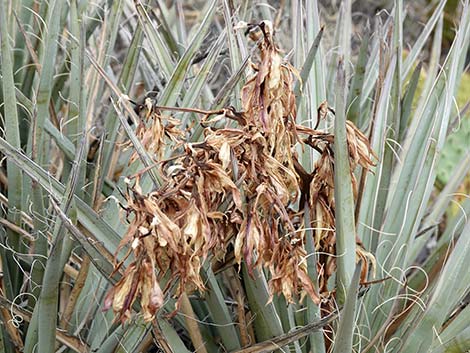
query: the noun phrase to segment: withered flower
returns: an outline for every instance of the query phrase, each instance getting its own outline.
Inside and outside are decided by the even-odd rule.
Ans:
[[[243,261],[252,277],[256,268],[265,267],[269,273],[269,287],[272,293],[283,294],[288,301],[308,294],[317,305],[330,296],[326,283],[337,267],[334,259],[336,254],[334,184],[334,135],[296,124],[296,110],[293,83],[298,73],[281,55],[280,50],[275,46],[272,25],[268,20],[256,25],[262,33],[256,38],[260,54],[258,63],[252,65],[254,72],[242,89],[242,112],[236,112],[231,108],[224,109],[222,114],[209,121],[209,113],[201,121],[204,127],[204,140],[189,144],[178,129],[178,121],[171,117],[163,117],[157,109],[148,102],[144,116],[136,131],[143,145],[158,163],[158,172],[163,182],[160,187],[147,193],[142,192],[140,185],[141,173],[129,178],[126,210],[129,226],[118,250],[129,246],[128,254],[115,264],[118,269],[132,255],[123,277],[108,294],[105,301],[105,308],[112,308],[123,321],[129,317],[132,304],[136,298],[141,298],[143,318],[150,322],[164,302],[164,294],[170,293],[179,299],[184,291],[206,289],[199,273],[204,262],[222,258],[233,244],[234,257],[239,264]],[[347,137],[354,193],[357,193],[353,171],[359,166],[367,170],[372,166],[375,156],[366,137],[352,123],[347,122]],[[317,258],[318,288],[317,292],[307,270],[305,243],[304,207],[306,203],[316,251],[322,254]],[[311,147],[320,154],[311,172],[306,171],[298,161],[295,150],[297,144]],[[367,276],[370,264],[374,265],[373,257],[358,245],[357,256],[363,260],[363,281]],[[231,119],[236,123],[235,127],[216,128],[210,124],[223,119]],[[172,157],[163,161],[161,159],[169,146],[176,147]],[[330,110],[326,102],[319,107],[319,118],[324,117]]]
[[[145,104],[145,108],[139,116],[140,119],[137,127],[135,133],[142,145],[147,151],[152,156],[157,160],[161,160],[169,141],[178,147],[181,138],[183,137],[183,132],[178,128],[180,121],[172,117],[162,115],[154,106],[152,99],[146,97],[144,104]],[[130,159],[129,164],[131,164],[140,157],[135,150]],[[128,144],[129,148],[132,144]]]

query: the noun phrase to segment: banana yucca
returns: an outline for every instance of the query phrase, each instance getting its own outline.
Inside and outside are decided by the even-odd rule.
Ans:
[[[378,11],[351,0],[331,3],[327,9],[317,1],[262,2],[233,0],[144,2],[127,0],[61,1],[0,0],[0,353],[27,353],[222,352],[253,353],[279,351],[301,353],[378,352],[409,353],[465,352],[469,350],[470,237],[468,175],[470,168],[468,141],[468,105],[459,81],[468,75],[467,55],[470,42],[470,8],[467,0],[454,5],[445,0],[431,1],[428,13],[417,12],[415,2],[396,0]],[[356,12],[371,14],[369,27]]]

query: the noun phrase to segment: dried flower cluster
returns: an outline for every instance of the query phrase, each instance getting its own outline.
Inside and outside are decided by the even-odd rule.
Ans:
[[[149,154],[154,156],[156,160],[160,160],[163,158],[166,147],[165,142],[167,138],[173,143],[178,145],[184,135],[182,131],[178,127],[180,120],[168,116],[164,116],[155,108],[151,99],[147,98],[142,107],[143,113],[135,131],[136,136],[138,137],[142,145],[147,151]],[[136,151],[132,155],[129,162],[131,164],[140,157]],[[132,143],[128,142],[127,147],[132,147]]]
[[[121,266],[127,257],[133,254],[133,259],[124,276],[108,294],[105,305],[112,308],[124,321],[129,315],[132,303],[140,296],[144,320],[151,320],[164,300],[163,293],[176,286],[174,294],[179,298],[184,291],[205,288],[199,273],[205,260],[222,258],[231,248],[239,265],[243,261],[252,276],[254,269],[264,266],[270,273],[269,285],[272,293],[282,293],[288,301],[301,292],[306,293],[318,304],[327,295],[326,282],[335,270],[334,257],[326,255],[335,253],[335,228],[333,135],[296,124],[296,111],[293,84],[297,71],[283,60],[274,43],[272,25],[266,20],[256,26],[261,32],[259,39],[260,59],[257,65],[253,64],[254,74],[242,89],[243,112],[237,112],[232,109],[225,109],[216,117],[205,116],[201,123],[205,126],[203,142],[187,143],[178,132],[176,120],[163,117],[152,106],[148,106],[146,118],[153,120],[148,124],[142,124],[137,129],[143,144],[156,159],[163,184],[151,193],[143,193],[140,187],[140,175],[136,176],[133,185],[129,181],[127,197],[127,214],[130,225],[119,249],[130,245],[128,255],[116,265]],[[367,170],[372,164],[374,155],[366,138],[351,122],[347,124],[347,135],[352,171],[359,165]],[[308,205],[316,250],[324,254],[318,260],[320,291],[316,291],[307,273],[305,243],[304,204]],[[321,155],[310,174],[298,162],[294,147],[298,144],[311,146]],[[167,140],[175,148],[175,156],[167,160],[160,161]],[[217,128],[215,122],[232,121],[236,127]],[[366,256],[364,250],[358,250],[358,256]]]
[[[315,250],[320,253],[317,272],[319,273],[318,284],[320,292],[327,293],[327,279],[335,272],[336,266],[335,257],[329,255],[335,254],[335,211],[334,188],[334,154],[333,149],[334,135],[317,131],[308,136],[304,141],[320,153],[320,157],[315,164],[312,173],[307,176],[308,188],[305,193],[308,202],[310,213],[310,219],[314,219],[313,229]],[[368,140],[352,122],[346,121],[348,147],[350,159],[351,171],[355,170],[359,165],[367,170],[374,164],[372,159],[376,156],[371,149]],[[368,270],[369,263],[376,264],[373,256],[358,246],[356,250],[357,257],[363,260],[362,280],[365,280]],[[351,177],[354,197],[357,198],[357,184],[354,174],[351,172]],[[319,110],[324,112],[326,103],[323,103]],[[357,244],[361,245],[358,237]]]

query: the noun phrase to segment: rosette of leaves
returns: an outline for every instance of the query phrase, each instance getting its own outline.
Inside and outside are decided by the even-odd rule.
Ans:
[[[433,353],[469,350],[468,307],[470,239],[468,189],[469,156],[446,158],[446,145],[462,148],[450,133],[462,134],[457,107],[463,117],[467,109],[457,97],[466,93],[459,83],[465,74],[470,32],[468,0],[460,2],[450,50],[442,50],[445,0],[437,1],[414,42],[407,39],[405,1],[396,0],[391,11],[382,11],[370,21],[372,30],[357,20],[354,1],[342,1],[335,25],[322,28],[323,16],[316,1],[278,2],[269,6],[249,1],[172,2],[80,1],[0,1],[0,262],[0,352],[82,353],[169,352],[264,352],[282,349],[299,353],[354,352]],[[146,101],[135,110],[128,101],[155,87],[157,103]],[[251,22],[245,26],[249,40],[245,39],[240,20]],[[319,38],[333,31],[330,42]],[[357,36],[360,40],[359,54],[354,51]],[[440,178],[443,158],[447,172]],[[422,87],[417,83],[426,71]]]

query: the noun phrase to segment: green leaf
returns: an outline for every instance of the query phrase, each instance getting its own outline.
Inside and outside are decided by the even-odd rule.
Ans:
[[[10,144],[19,150],[21,144],[20,140],[17,104],[15,93],[15,84],[13,74],[13,65],[11,55],[12,51],[10,46],[7,22],[7,3],[2,1],[0,6],[1,59],[2,83],[4,106],[4,124],[3,126],[5,137]],[[22,202],[22,187],[23,179],[20,169],[11,161],[7,161],[8,198],[9,206],[7,213],[7,219],[15,225],[20,225],[21,216],[19,212]],[[4,283],[8,298],[13,299],[19,291],[19,287],[21,282],[20,272],[16,265],[10,252],[2,248],[1,252],[2,264],[2,268],[5,272]],[[8,243],[14,251],[20,251],[20,238],[18,234],[9,228],[6,232],[8,237]]]
[[[357,293],[359,285],[362,264],[360,261],[356,266],[347,294],[344,305],[344,307],[340,315],[339,326],[335,336],[333,352],[334,353],[352,352],[353,336],[355,325],[356,313]]]
[[[66,233],[63,223],[59,218],[54,227],[53,237],[54,242],[47,260],[41,291],[38,302],[34,309],[38,311],[38,318],[40,318],[38,325],[38,351],[46,353],[51,353],[55,352],[56,331],[58,311],[59,282],[62,275],[65,262],[60,260],[63,256],[62,252],[66,243],[65,241]],[[73,202],[78,184],[80,180],[80,165],[83,163],[86,143],[86,134],[83,130],[80,146],[77,152],[70,178],[63,196],[60,200],[61,211],[65,214],[75,210]],[[70,247],[64,257],[68,259],[72,247]],[[56,203],[51,199],[52,204]]]
[[[114,353],[117,347],[122,340],[124,335],[125,330],[123,326],[121,325],[108,335],[104,341],[99,343],[96,347],[92,344],[90,351],[98,353]],[[106,332],[105,327],[102,326],[96,329],[98,329]]]
[[[81,32],[79,24],[81,21],[81,17],[78,13],[76,0],[72,0],[70,5],[71,27],[71,33],[75,40],[71,40],[70,45],[71,58],[70,81],[69,110],[68,112],[69,116],[67,131],[68,138],[77,146],[80,141],[80,134],[86,123],[84,113],[80,114],[80,106],[83,101],[82,94],[82,85],[84,74],[83,66],[84,54],[84,48],[81,37]]]
[[[173,327],[164,319],[158,320],[158,325],[160,328],[161,332],[165,339],[168,344],[174,352],[190,353]]]
[[[412,329],[405,337],[402,349],[399,351],[404,353],[413,352],[427,352],[431,346],[435,335],[434,330],[442,325],[451,312],[453,308],[467,294],[470,289],[470,273],[467,266],[470,262],[470,222],[467,222],[465,227],[443,269],[427,303],[425,311],[418,319],[414,321]]]
[[[438,347],[432,350],[431,353],[455,353],[468,352],[470,349],[470,327],[466,327],[466,328]]]
[[[96,53],[97,61],[100,66],[107,69],[112,57],[112,53],[121,24],[120,20],[123,12],[124,0],[114,0],[109,2],[110,10],[105,16],[106,25],[102,27],[102,41]],[[94,113],[96,105],[102,104],[102,94],[98,93],[103,91],[105,83],[97,72],[91,70],[87,82],[87,114],[90,115]],[[84,53],[81,54],[83,61],[85,58]]]
[[[146,37],[149,41],[152,48],[154,57],[158,60],[159,64],[163,71],[164,75],[168,78],[172,75],[174,64],[173,60],[168,49],[159,33],[153,25],[146,10],[140,2],[135,2],[135,4],[139,21],[144,31]]]
[[[112,353],[116,353],[139,352],[139,345],[144,339],[146,335],[150,334],[151,326],[150,324],[145,324],[142,322],[137,321],[127,327],[124,334],[117,347]]]
[[[194,106],[198,99],[205,85],[207,85],[208,78],[211,73],[219,55],[223,47],[223,42],[226,36],[226,32],[224,30],[213,44],[209,50],[208,55],[199,71],[195,77],[191,85],[186,92],[182,102],[182,106],[186,108]],[[187,120],[189,119],[190,113],[185,113],[182,118],[183,124],[182,122],[183,128],[187,125]]]
[[[366,64],[368,48],[370,40],[370,33],[367,29],[365,35],[362,39],[361,47],[360,48],[358,57],[357,62],[354,69],[354,74],[352,80],[347,102],[348,110],[347,118],[357,125],[359,120],[361,108],[361,103],[363,95],[363,89],[364,81],[366,70]]]
[[[440,333],[434,343],[432,348],[434,348],[432,352],[447,352],[449,351],[442,349],[450,346],[449,342],[458,343],[454,341],[454,340],[463,334],[470,338],[469,333],[468,319],[470,314],[470,306],[467,305],[464,309],[460,310],[456,316],[452,318],[452,320],[448,326]],[[467,351],[470,347],[470,341],[467,341],[466,348],[458,351],[459,352]],[[465,348],[462,346],[458,348]],[[443,344],[441,342],[447,342]]]
[[[419,62],[414,71],[411,77],[406,91],[403,98],[402,103],[400,126],[399,138],[401,142],[402,141],[407,127],[412,110],[412,106],[415,96],[420,76],[422,67],[422,62]]]
[[[15,149],[10,145],[4,139],[0,137],[0,150],[5,156],[11,160],[25,173],[32,179],[36,181],[43,187],[47,194],[49,194],[55,199],[61,199],[65,191],[65,186],[58,181],[47,172],[23,154]],[[103,221],[101,217],[79,198],[74,197],[77,209],[79,222],[100,242],[107,247],[110,252],[114,253],[117,248],[121,238],[114,229],[110,227],[107,223]]]
[[[53,138],[55,142],[65,155],[69,159],[73,160],[75,153],[75,147],[73,143],[69,140],[67,136],[60,132],[53,124],[50,120],[46,120],[44,128],[47,133]],[[35,108],[35,106],[31,100],[24,95],[16,86],[15,88],[15,95],[18,103],[27,113],[31,117]],[[4,78],[1,75],[0,78]]]
[[[362,91],[361,99],[360,104],[362,108],[366,105],[367,101],[371,97],[373,89],[376,87],[377,82],[383,82],[383,77],[379,76],[379,71],[383,65],[380,65],[379,60],[381,49],[384,33],[378,30],[372,38],[372,42],[369,56],[367,61],[364,81]],[[388,26],[388,20],[383,24],[379,17],[376,20],[376,27],[380,28],[381,30],[385,31]],[[358,126],[364,126],[361,124],[362,120],[361,119]]]
[[[309,113],[310,115],[316,111],[322,101],[323,102],[326,98],[326,91],[325,84],[326,70],[323,61],[323,57],[322,44],[320,43],[318,51],[319,51],[319,55],[315,55],[313,70],[310,71],[310,78],[307,83],[310,93],[310,102]],[[321,30],[320,20],[318,8],[318,2],[314,1],[305,3],[306,11],[306,15],[309,20],[306,23],[307,47],[312,47],[314,41],[314,35]],[[312,121],[311,126],[312,128],[314,126]]]
[[[437,22],[440,18],[443,11],[445,5],[447,1],[445,0],[441,0],[432,15],[429,19],[426,25],[422,30],[418,38],[412,48],[405,61],[403,65],[402,80],[406,78],[408,74],[422,50],[427,40],[435,26]]]
[[[437,108],[429,111],[427,119],[423,118],[410,144],[404,146],[404,152],[407,152],[403,162],[397,170],[398,179],[391,189],[393,195],[388,212],[394,215],[386,220],[383,229],[388,234],[396,234],[400,236],[385,236],[383,240],[392,240],[391,244],[385,241],[378,252],[378,261],[388,258],[386,268],[390,268],[397,259],[394,255],[398,255],[403,244],[411,245],[412,241],[411,235],[415,232],[418,226],[417,221],[424,213],[424,208],[431,192],[435,177],[435,160],[442,149],[449,121],[452,105],[452,97],[455,93],[457,78],[461,75],[463,55],[467,49],[470,36],[465,27],[461,27],[454,42],[445,66],[438,79],[442,84],[441,91],[436,92],[441,96],[440,103]],[[465,7],[462,16],[462,22],[468,26],[468,7]],[[434,108],[431,103],[429,109]],[[403,216],[406,210],[406,217]],[[445,82],[441,81],[445,77]]]
[[[14,72],[17,72],[25,63],[25,59],[27,56],[27,51],[25,38],[21,32],[17,30],[15,40],[14,63]],[[17,21],[23,25],[23,26],[31,24],[32,13],[31,9],[34,3],[34,0],[22,0],[19,5],[19,9],[16,9],[17,17]],[[17,82],[22,82],[24,75],[24,71],[22,71],[17,73]]]
[[[248,55],[247,50],[245,44],[242,40],[241,36],[239,32],[234,30],[234,26],[237,22],[236,14],[231,12],[231,5],[228,0],[223,0],[223,12],[227,34],[227,40],[230,58],[230,64],[232,76],[236,73],[239,67],[243,66],[242,60],[246,61]],[[240,103],[240,93],[242,85],[237,80],[236,87],[234,91],[234,106],[239,109]],[[244,71],[241,75],[245,76]],[[233,91],[230,88],[229,92]]]
[[[305,237],[307,256],[307,264],[308,274],[314,285],[315,290],[318,290],[318,286],[317,275],[318,277],[317,264],[318,256],[315,252],[314,237],[308,203],[306,202],[304,209]],[[318,332],[314,332],[309,335],[309,342],[312,350],[317,353],[324,353],[325,349],[324,334],[323,330],[318,330]],[[306,312],[307,322],[310,323],[319,320],[321,317],[320,307],[313,302],[310,297],[307,297],[307,308]]]
[[[212,0],[203,20],[199,27],[190,44],[174,69],[167,85],[165,88],[159,101],[159,105],[164,105],[173,106],[176,102],[182,90],[183,85],[185,81],[185,76],[186,76],[192,60],[198,50],[199,50],[210,25],[216,9],[217,0]]]
[[[175,16],[172,10],[170,12],[165,3],[156,2],[155,4],[159,11],[153,11],[153,15],[157,18],[158,22],[158,33],[164,37],[162,38],[168,49],[172,58],[178,58],[184,53],[184,48],[178,43],[172,30],[171,24],[175,22]],[[187,41],[185,39],[185,44]]]
[[[466,221],[470,216],[470,199],[466,199],[462,205],[459,205],[459,211],[457,215],[449,220],[445,230],[438,240],[435,248],[430,255],[429,255],[421,266],[422,271],[416,271],[409,280],[409,284],[410,288],[426,288],[428,281],[428,274],[433,272],[438,268],[442,266],[443,260],[447,258],[449,249],[452,248],[454,243],[461,234]]]
[[[226,351],[231,351],[242,348],[241,347],[240,341],[233,321],[227,306],[221,289],[210,266],[205,264],[202,275],[205,283],[207,280],[208,291],[204,294],[208,309],[211,317],[217,325],[216,329],[219,333]]]
[[[336,97],[336,114],[334,130],[335,131],[334,144],[334,154],[335,158],[334,179],[335,184],[334,193],[336,209],[335,212],[336,236],[337,270],[336,282],[337,284],[337,300],[342,305],[347,297],[347,288],[353,276],[355,266],[356,250],[355,234],[354,201],[352,186],[351,171],[349,159],[349,152],[347,144],[345,102],[346,96],[344,62],[340,59],[338,66]]]
[[[296,104],[299,105],[302,98],[301,94],[307,83],[310,76],[311,70],[313,66],[317,52],[320,46],[320,43],[324,30],[323,26],[318,33],[315,39],[310,48],[304,63],[303,62],[302,68],[300,72],[300,78],[301,80],[297,82],[294,89],[294,93],[296,98]]]
[[[246,264],[242,264],[243,278],[249,306],[255,316],[254,323],[256,330],[256,338],[259,340],[266,340],[280,335],[284,333],[282,327],[281,321],[273,303],[269,301],[269,292],[267,282],[263,271],[255,269],[253,271],[254,278],[251,278],[246,268]]]
[[[105,119],[105,130],[107,135],[105,141],[103,153],[103,163],[99,173],[97,183],[95,186],[100,191],[103,187],[105,176],[115,173],[111,170],[110,170],[112,158],[115,149],[119,131],[121,124],[114,109],[110,109]],[[129,94],[133,80],[137,69],[141,51],[141,47],[143,39],[143,32],[142,27],[138,25],[133,36],[124,60],[122,69],[117,83],[117,87],[120,87],[124,93]]]
[[[421,225],[421,229],[433,228],[433,226],[437,226],[442,220],[443,217],[459,188],[470,171],[470,152],[456,164],[455,168],[452,172],[452,177],[441,191],[432,204],[430,213],[424,218]],[[415,240],[410,257],[415,259],[429,240],[429,239],[434,232],[428,231]]]
[[[444,13],[442,13],[436,27],[431,50],[429,62],[426,72],[426,76],[423,87],[420,92],[420,98],[417,105],[415,114],[418,115],[424,110],[427,100],[427,98],[435,82],[436,77],[441,69],[442,47],[443,29],[444,17]],[[411,122],[413,125],[414,121]]]
[[[211,108],[214,109],[218,109],[226,105],[226,103],[232,93],[232,91],[236,91],[240,82],[244,76],[246,67],[247,67],[251,57],[251,52],[243,61],[239,68],[233,73],[227,81],[222,87],[217,96],[213,100]],[[192,140],[197,141],[197,138]]]
[[[343,3],[341,4],[339,10],[338,16],[338,20],[336,23],[333,42],[333,48],[339,48],[332,52],[327,65],[326,76],[326,84],[327,86],[326,91],[326,95],[327,101],[331,104],[335,104],[334,97],[335,88],[336,80],[336,76],[338,72],[338,68],[337,65],[339,56],[339,52],[341,49],[341,45],[340,40],[342,24],[344,20],[345,12]]]
[[[292,18],[291,17],[292,25],[291,23],[292,31],[292,41],[293,45],[292,58],[293,65],[296,67],[300,67],[305,60],[305,43],[304,38],[305,36],[303,23],[304,13],[302,1],[298,0],[292,2],[292,8],[291,12]]]
[[[28,146],[28,152],[33,154],[33,158],[41,165],[45,162],[46,152],[44,129],[45,123],[49,114],[49,104],[51,97],[51,89],[53,85],[54,66],[56,61],[57,55],[58,42],[60,27],[60,17],[63,1],[51,0],[49,4],[46,22],[47,26],[47,31],[44,40],[44,49],[41,58],[41,73],[39,81],[39,85],[37,95],[37,113],[35,121],[32,123],[36,125],[33,129],[34,135],[31,140],[36,144]]]

